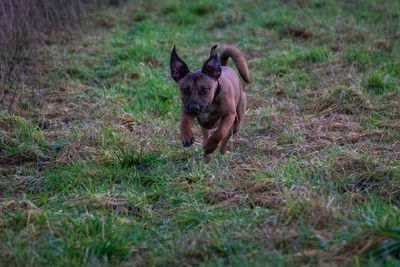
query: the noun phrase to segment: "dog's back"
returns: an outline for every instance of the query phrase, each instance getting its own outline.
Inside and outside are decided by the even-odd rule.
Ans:
[[[238,70],[240,75],[245,82],[250,83],[251,79],[249,73],[247,63],[243,55],[239,49],[234,46],[226,46],[222,51],[219,57],[220,63],[222,66],[226,66],[228,61],[229,57],[233,60],[235,65]]]

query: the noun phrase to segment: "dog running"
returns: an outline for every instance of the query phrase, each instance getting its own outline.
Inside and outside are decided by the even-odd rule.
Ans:
[[[221,154],[225,154],[227,150],[228,142],[231,136],[239,130],[244,118],[246,109],[246,95],[239,77],[233,69],[227,66],[228,58],[232,59],[242,78],[246,83],[250,83],[251,79],[249,73],[247,63],[241,51],[234,46],[228,46],[223,49],[219,57],[216,50],[217,45],[214,45],[211,50],[209,59],[204,63],[202,67],[191,71],[183,60],[177,55],[175,45],[173,48],[170,58],[170,65],[171,75],[178,85],[182,104],[181,110],[180,131],[182,143],[186,147],[191,146],[194,142],[193,134],[191,129],[196,117],[200,125],[203,138],[204,161],[207,165],[211,160],[211,154],[216,150],[219,144]]]

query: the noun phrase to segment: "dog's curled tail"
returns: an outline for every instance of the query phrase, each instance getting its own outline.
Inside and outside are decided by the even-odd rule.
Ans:
[[[226,66],[228,61],[229,57],[231,57],[233,61],[241,76],[245,82],[250,83],[251,79],[249,73],[247,63],[242,53],[237,47],[233,46],[227,46],[225,47],[224,47],[220,55],[219,60],[220,58],[220,63],[222,66]]]

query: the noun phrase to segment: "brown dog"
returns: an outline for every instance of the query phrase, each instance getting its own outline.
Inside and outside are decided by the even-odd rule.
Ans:
[[[226,66],[230,56],[232,58],[242,78],[248,83],[250,83],[250,78],[247,65],[243,55],[236,47],[232,46],[226,47],[222,52],[219,59],[216,50],[217,45],[214,45],[211,50],[210,57],[201,68],[190,71],[185,62],[179,58],[174,47],[171,54],[170,60],[171,76],[177,83],[180,89],[180,97],[182,102],[181,121],[180,129],[181,133],[181,138],[184,146],[191,146],[194,141],[193,134],[191,128],[196,117],[201,127],[203,138],[204,159],[207,164],[211,161],[211,154],[218,146],[221,142],[220,149],[221,154],[225,154],[230,137],[238,131],[243,121],[246,108],[246,96],[243,91],[241,82],[234,70]],[[214,131],[210,137],[210,130],[216,128],[218,128]]]

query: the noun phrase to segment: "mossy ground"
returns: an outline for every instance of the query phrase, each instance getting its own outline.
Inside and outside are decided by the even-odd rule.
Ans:
[[[5,102],[0,118],[0,253],[3,265],[209,265],[217,266],[302,265],[396,266],[400,264],[400,109],[399,74],[400,2],[396,1],[276,1],[172,1],[130,1],[120,7],[97,11],[91,18],[93,23],[72,40],[38,49],[31,57],[31,69],[25,81],[18,84],[18,100],[11,109]],[[169,74],[169,54],[174,44],[191,69],[200,67],[215,43],[237,45],[247,58],[253,83],[244,87],[249,99],[246,121],[224,157],[215,152],[212,163],[206,166],[202,160],[202,144],[198,140],[191,148],[183,148],[179,139],[179,122],[180,106],[177,88]],[[196,139],[201,140],[199,126],[194,126]],[[7,91],[3,89],[1,97],[7,99]]]

